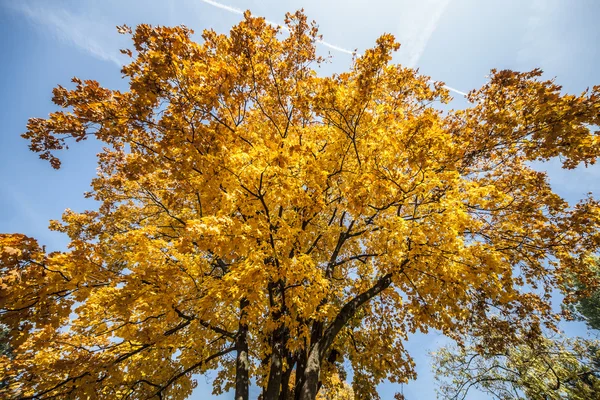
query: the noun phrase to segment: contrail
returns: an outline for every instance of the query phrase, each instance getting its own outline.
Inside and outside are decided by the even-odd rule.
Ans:
[[[234,14],[243,15],[244,11],[242,9],[230,6],[211,0],[201,0],[203,2],[218,8],[220,8]],[[327,42],[322,40],[317,40],[317,44],[318,43],[324,46],[340,52],[348,54],[353,55],[355,52]],[[281,24],[268,20],[264,20],[269,24],[276,27],[279,27],[286,31],[289,31],[289,29]]]
[[[468,93],[464,92],[446,85],[443,86],[443,87],[450,91],[461,95],[465,97],[468,96]]]
[[[245,13],[242,9],[223,4],[213,0],[200,0],[203,2],[218,8],[220,8],[234,14],[242,15]],[[317,40],[317,43],[336,51],[347,54],[352,55],[356,54],[356,52],[340,47],[322,40]],[[464,92],[446,85],[443,87],[450,91],[463,96],[467,96],[467,93]],[[273,21],[265,20],[269,25],[280,27],[284,30],[289,31],[287,27]],[[434,83],[437,81],[431,80],[429,81]]]
[[[215,1],[209,0],[200,0],[215,7],[223,9],[232,13],[238,14],[242,14],[243,16],[244,11],[238,8],[219,3]]]
[[[201,1],[213,6],[223,9],[231,13],[242,15],[244,14],[244,10],[234,7],[230,6],[211,0],[201,0]],[[275,22],[268,20],[265,19],[265,22],[272,26],[279,27],[286,31],[290,31],[287,27]]]
[[[337,46],[322,40],[317,40],[317,44],[318,43],[324,46],[340,52],[352,55],[354,55],[356,52]]]
[[[449,86],[445,85],[443,85],[444,88],[450,91],[461,95],[466,97],[469,94],[464,92]],[[430,79],[429,82],[432,83],[437,83],[439,82],[432,79]]]

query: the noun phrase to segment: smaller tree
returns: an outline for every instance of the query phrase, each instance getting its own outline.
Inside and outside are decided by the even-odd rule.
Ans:
[[[574,319],[586,322],[589,328],[597,330],[600,330],[600,288],[590,288],[576,280],[572,286],[572,288],[575,293],[583,293],[588,294],[579,298],[576,302],[569,304],[566,308]],[[590,268],[590,273],[600,279],[600,265],[595,266]]]
[[[9,359],[10,357],[10,346],[8,340],[8,336],[9,330],[5,327],[0,325],[0,358],[4,358]],[[0,389],[4,387],[9,383],[4,379],[0,378]]]
[[[460,347],[451,347],[443,348],[434,354],[434,371],[439,385],[439,397],[446,399],[465,399],[470,389],[475,388],[487,394],[492,398],[506,400],[528,399],[539,400],[567,399],[580,400],[597,399],[600,392],[600,342],[581,338],[549,338],[540,337],[533,339],[523,339],[520,344],[502,351],[496,349],[490,350],[483,341]]]
[[[8,341],[8,329],[4,327],[0,326],[0,356],[8,356],[10,353],[10,347]]]

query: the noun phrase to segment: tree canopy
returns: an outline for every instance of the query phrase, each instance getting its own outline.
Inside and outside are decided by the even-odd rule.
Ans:
[[[469,94],[470,108],[442,113],[436,103],[449,101],[448,90],[412,69],[391,63],[392,54],[400,45],[386,33],[343,74],[318,75],[317,28],[300,12],[287,15],[285,30],[249,14],[225,36],[206,29],[197,43],[187,27],[119,27],[120,32],[132,35],[131,63],[121,69],[130,86],[127,91],[111,90],[92,80],[73,79],[74,88],[56,87],[52,101],[65,110],[30,120],[24,135],[33,151],[59,169],[59,150],[92,136],[105,146],[98,156],[98,173],[87,196],[99,201],[98,210],[65,211],[62,221],[51,221],[50,228],[70,236],[68,251],[48,253],[33,238],[18,234],[0,235],[0,323],[7,328],[11,354],[1,356],[2,398],[186,398],[195,386],[192,375],[215,370],[214,393],[233,390],[237,399],[246,400],[251,379],[263,389],[262,399],[314,400],[319,393],[348,392],[345,368],[351,368],[354,397],[377,398],[376,385],[385,379],[403,383],[415,377],[414,364],[403,345],[409,333],[436,329],[457,340],[474,331],[509,341],[536,334],[556,321],[548,302],[552,289],[567,287],[571,278],[595,288],[598,280],[587,272],[600,243],[598,202],[591,197],[571,206],[552,191],[545,173],[534,170],[530,162],[559,157],[566,169],[595,162],[599,152],[600,86],[579,95],[564,94],[555,82],[541,79],[541,72],[492,71],[487,84]]]

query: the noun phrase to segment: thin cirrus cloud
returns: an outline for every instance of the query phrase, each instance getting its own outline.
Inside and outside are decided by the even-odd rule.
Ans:
[[[99,22],[96,18],[82,14],[75,14],[63,8],[51,8],[24,2],[11,7],[16,11],[22,14],[35,24],[50,31],[61,40],[86,52],[98,59],[109,61],[120,67],[125,64],[126,58],[117,51],[121,46],[113,26]],[[450,0],[441,0],[432,11],[422,10],[428,13],[427,21],[417,29],[410,29],[409,34],[404,42],[408,53],[408,66],[415,66],[422,54],[442,15]],[[243,10],[212,0],[200,0],[207,4],[235,14],[243,14]],[[344,54],[357,55],[356,52],[319,39],[318,44]],[[448,86],[444,87],[449,90],[462,96],[467,96],[465,92]],[[287,29],[279,23],[267,20],[269,24]]]
[[[401,22],[398,28],[398,35],[402,45],[400,52],[404,59],[407,66],[412,67],[416,67],[440,21],[451,0],[429,0],[414,4],[410,7],[406,7],[406,12],[401,19]]]
[[[120,47],[114,27],[107,24],[103,24],[90,17],[83,14],[75,14],[63,8],[47,7],[36,4],[29,4],[23,2],[11,5],[13,10],[22,14],[33,24],[51,32],[60,40],[82,50],[99,59],[111,62],[121,67],[126,59],[117,51]]]

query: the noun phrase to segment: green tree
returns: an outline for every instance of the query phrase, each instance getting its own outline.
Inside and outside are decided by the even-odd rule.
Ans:
[[[9,332],[6,327],[0,326],[0,357],[7,357],[7,360],[10,356]],[[0,378],[0,389],[8,385],[8,380],[5,378]]]
[[[567,308],[575,319],[582,321],[585,321],[589,328],[596,330],[600,330],[600,288],[593,289],[587,287],[575,279],[575,283],[571,286],[575,293],[579,293],[576,301],[567,305]],[[600,278],[600,266],[596,264],[590,267],[590,270],[593,275]],[[584,292],[584,296],[580,294]]]
[[[507,400],[529,399],[534,400],[557,400],[561,399],[582,400],[600,399],[600,342],[578,338],[538,338],[534,340],[524,340],[521,344],[508,346],[503,352],[488,351],[483,343],[471,344],[464,347],[443,348],[434,354],[433,358],[435,374],[439,384],[439,396],[445,399],[465,399],[470,389],[477,389],[496,399]]]
[[[9,334],[8,336],[9,330],[5,327],[0,327],[0,355],[4,355],[8,356],[10,353],[10,348],[8,340]]]

